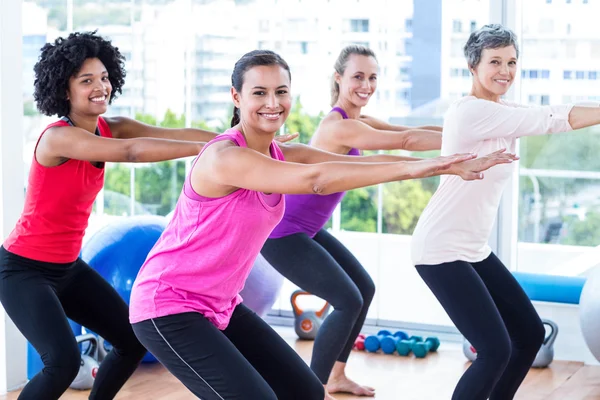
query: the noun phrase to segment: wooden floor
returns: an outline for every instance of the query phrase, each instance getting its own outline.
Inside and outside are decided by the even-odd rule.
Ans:
[[[450,399],[454,386],[467,365],[458,344],[442,345],[437,354],[433,354],[424,359],[419,359],[360,352],[353,352],[348,365],[348,375],[361,383],[377,387],[377,400],[439,400]],[[532,369],[520,389],[515,399],[520,400],[600,400],[600,366],[584,366],[579,362],[554,362],[548,369]],[[158,364],[143,364],[120,392],[116,399],[173,400],[190,400],[196,398],[167,371]],[[312,348],[312,342],[296,341],[293,329],[277,329],[308,363]],[[66,400],[85,400],[90,392],[69,390],[61,399]],[[0,396],[0,400],[16,400],[19,392],[12,392],[5,396]],[[337,395],[338,400],[365,399],[353,396]]]

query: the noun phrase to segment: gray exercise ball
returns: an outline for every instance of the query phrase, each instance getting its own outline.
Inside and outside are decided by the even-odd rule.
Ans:
[[[581,329],[586,343],[590,351],[599,362],[600,360],[600,267],[596,267],[590,273],[581,293],[580,302],[580,317]]]
[[[243,303],[261,317],[264,317],[271,309],[279,296],[282,287],[284,282],[284,277],[278,271],[274,269],[266,259],[259,253],[259,254],[247,279],[244,287],[240,294],[243,299]]]

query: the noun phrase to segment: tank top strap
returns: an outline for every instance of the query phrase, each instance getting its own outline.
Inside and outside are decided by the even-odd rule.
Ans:
[[[342,115],[343,119],[349,119],[349,117],[345,111],[341,108],[339,107],[333,107],[330,113],[333,112],[337,112]]]

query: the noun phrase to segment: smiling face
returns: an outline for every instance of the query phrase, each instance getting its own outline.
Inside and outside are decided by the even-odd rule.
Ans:
[[[112,86],[109,80],[107,71],[103,63],[97,58],[88,58],[83,63],[80,70],[73,76],[69,80],[67,93],[67,97],[70,103],[70,112],[82,115],[93,115],[97,116],[106,112],[112,89]]]
[[[350,103],[358,107],[363,107],[367,105],[369,100],[375,91],[377,86],[377,75],[379,68],[377,62],[374,57],[354,54],[351,54],[348,58],[343,75],[335,74],[335,79],[339,86],[339,102],[344,103]]]
[[[517,67],[517,53],[514,46],[507,46],[495,49],[484,49],[481,54],[481,58],[479,63],[476,67],[472,68],[473,76],[473,94],[478,97],[494,101],[498,101],[510,88],[516,75]]]
[[[244,73],[241,93],[232,86],[231,91],[234,103],[240,112],[241,123],[244,128],[249,128],[255,132],[273,134],[279,130],[287,118],[291,109],[290,80],[289,72],[279,65],[269,65],[265,66],[256,66],[251,68]]]

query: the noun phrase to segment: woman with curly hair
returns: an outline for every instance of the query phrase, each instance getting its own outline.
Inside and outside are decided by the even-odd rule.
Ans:
[[[18,399],[58,399],[76,377],[80,367],[80,353],[67,317],[99,334],[115,346],[101,365],[89,399],[112,399],[136,368],[146,351],[136,338],[128,321],[128,306],[111,286],[79,257],[82,241],[94,201],[104,182],[104,162],[155,162],[197,155],[204,144],[217,134],[195,129],[166,129],[148,126],[125,117],[103,118],[108,106],[122,90],[125,76],[124,58],[116,47],[95,33],[75,33],[43,46],[39,61],[35,67],[35,99],[39,110],[48,116],[57,115],[63,118],[44,129],[35,148],[23,212],[14,229],[0,248],[0,301],[17,327],[42,356],[44,367],[24,388]]]

